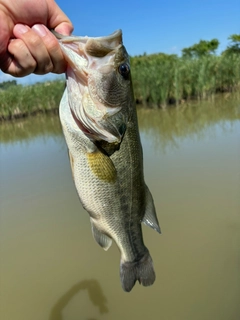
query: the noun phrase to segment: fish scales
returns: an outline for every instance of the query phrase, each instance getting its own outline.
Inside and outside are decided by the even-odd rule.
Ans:
[[[144,286],[152,285],[155,280],[155,273],[152,260],[148,250],[144,243],[141,226],[142,222],[160,233],[160,229],[152,197],[150,192],[144,181],[143,172],[143,155],[139,134],[136,110],[131,80],[129,58],[122,42],[122,34],[120,30],[109,36],[96,38],[84,37],[68,37],[57,35],[68,65],[67,76],[67,85],[60,104],[60,118],[69,153],[71,167],[74,181],[81,203],[89,214],[94,238],[103,249],[108,250],[113,240],[117,245],[121,254],[120,269],[120,277],[123,290],[129,292],[137,280]]]

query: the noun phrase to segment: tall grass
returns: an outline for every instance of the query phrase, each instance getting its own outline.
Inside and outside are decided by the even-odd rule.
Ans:
[[[24,87],[19,85],[13,86],[6,90],[0,91],[0,119],[10,119],[25,116],[36,113],[41,112],[45,112],[56,109],[59,107],[60,100],[64,90],[64,81],[51,81],[53,82],[38,83],[34,85]]]
[[[184,99],[196,99],[200,100],[212,97],[215,93],[220,92],[232,91],[240,89],[240,55],[237,54],[217,56],[211,55],[196,59],[184,58],[179,58],[173,55],[163,55],[142,56],[132,58],[132,72],[133,84],[136,100],[142,104],[165,107],[169,103],[173,102],[177,103]]]
[[[137,102],[149,106],[158,108],[160,107],[164,108],[170,103],[180,103],[184,100],[194,99],[201,100],[212,97],[219,92],[230,92],[240,90],[240,55],[236,54],[216,56],[211,55],[196,59],[185,58],[174,55],[158,54],[148,55],[131,58],[131,65],[134,93]],[[64,90],[64,81],[54,81],[52,82],[40,83],[27,87],[23,87],[19,85],[0,91],[0,119],[9,119],[36,113],[40,111],[45,112],[58,108],[60,100]]]

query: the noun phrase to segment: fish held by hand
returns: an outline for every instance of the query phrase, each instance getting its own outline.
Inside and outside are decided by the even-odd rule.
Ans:
[[[125,48],[122,43],[122,32],[119,30],[108,36],[104,37],[80,37],[56,35],[68,64],[66,75],[66,88],[60,104],[60,119],[68,148],[73,177],[80,200],[83,206],[89,214],[94,239],[103,249],[108,250],[113,240],[117,245],[121,254],[120,269],[120,277],[123,290],[129,292],[137,280],[144,286],[152,285],[155,280],[155,273],[152,260],[148,250],[144,244],[141,224],[142,222],[160,233],[160,230],[152,196],[144,181],[143,172],[143,158],[138,126],[135,103],[132,86],[129,57]]]

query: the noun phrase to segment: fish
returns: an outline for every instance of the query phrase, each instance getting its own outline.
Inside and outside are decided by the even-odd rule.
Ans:
[[[149,286],[153,284],[156,277],[152,259],[148,250],[144,243],[142,231],[142,223],[161,233],[152,196],[144,180],[143,169],[143,152],[139,132],[136,108],[132,84],[129,56],[123,44],[121,29],[107,36],[95,37],[65,36],[55,33],[67,62],[66,79],[66,87],[60,103],[59,114],[63,131],[68,148],[70,163],[73,179],[83,208],[89,213],[93,237],[100,246],[105,250],[109,249],[114,240],[120,252],[120,278],[123,291],[130,292],[137,281],[144,286]]]

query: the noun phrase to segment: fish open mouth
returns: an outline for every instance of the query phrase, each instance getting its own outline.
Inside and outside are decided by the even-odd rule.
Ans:
[[[115,57],[122,48],[122,30],[118,30],[108,36],[91,38],[92,37],[65,37],[55,33],[68,64],[67,73],[67,82],[68,100],[72,115],[80,130],[90,139],[94,141],[98,141],[103,140],[109,143],[120,143],[125,131],[122,129],[126,127],[127,118],[120,114],[122,107],[121,103],[116,98],[113,91],[117,88],[121,88],[118,82]]]

